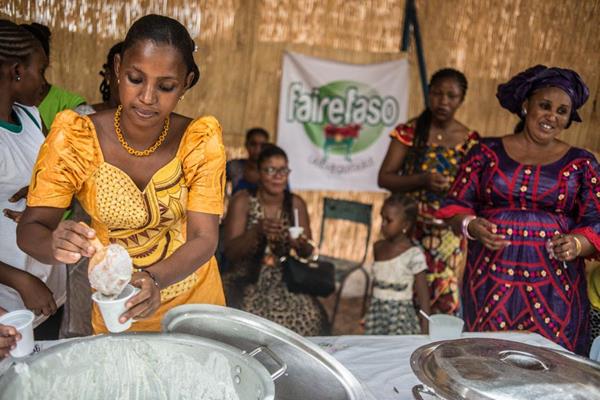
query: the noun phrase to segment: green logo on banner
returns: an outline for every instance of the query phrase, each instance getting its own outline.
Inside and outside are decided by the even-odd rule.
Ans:
[[[334,81],[318,88],[306,89],[301,82],[292,82],[288,88],[287,111],[287,119],[290,123],[294,121],[302,123],[305,131],[312,143],[324,150],[325,158],[330,154],[342,155],[349,161],[351,155],[362,151],[370,147],[379,137],[385,127],[390,127],[397,121],[399,113],[399,105],[396,99],[390,96],[381,97],[376,90],[363,83],[352,81]]]

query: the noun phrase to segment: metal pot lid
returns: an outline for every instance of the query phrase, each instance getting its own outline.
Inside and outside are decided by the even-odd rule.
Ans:
[[[275,323],[249,313],[226,307],[204,304],[176,306],[167,313],[162,322],[163,332],[183,333],[195,335],[219,341],[246,351],[261,346],[267,347],[287,364],[287,373],[275,382],[276,400],[318,399],[323,400],[360,400],[372,398],[367,391],[353,375],[341,364],[331,356],[301,336]],[[261,362],[271,371],[277,367],[258,357]]]
[[[516,400],[521,399],[600,399],[600,365],[589,360],[568,353],[511,341],[485,338],[471,338],[436,342],[418,348],[411,356],[411,367],[416,376],[439,396],[447,400],[472,399]]]

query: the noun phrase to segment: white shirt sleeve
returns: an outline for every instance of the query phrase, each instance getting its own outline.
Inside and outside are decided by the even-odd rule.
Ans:
[[[424,254],[420,247],[414,246],[413,254],[411,258],[409,267],[413,274],[413,276],[423,271],[428,269],[426,259]]]

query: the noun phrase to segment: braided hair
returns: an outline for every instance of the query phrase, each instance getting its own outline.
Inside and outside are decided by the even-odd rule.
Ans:
[[[124,56],[128,49],[132,47],[138,42],[145,40],[150,40],[157,44],[167,44],[174,47],[180,52],[188,70],[188,74],[192,72],[194,76],[188,89],[195,85],[198,81],[200,75],[198,67],[194,59],[193,54],[196,50],[196,46],[188,31],[181,23],[174,19],[164,16],[153,14],[149,14],[137,20],[130,28],[125,38],[121,51],[121,55]]]
[[[106,71],[111,71],[114,75],[114,59],[116,54],[121,54],[122,50],[123,42],[121,41],[112,46],[108,53],[106,63],[102,65],[102,69],[99,73],[103,78],[99,88],[102,98],[103,102],[109,102],[111,95],[109,79],[108,75]]]
[[[0,19],[0,64],[15,61],[26,63],[28,62],[31,55],[40,45],[34,36],[28,31],[16,24],[8,20]]]
[[[416,201],[409,195],[398,192],[392,194],[384,200],[383,206],[389,205],[390,206],[400,206],[404,214],[405,220],[410,223],[409,234],[411,232],[417,220],[418,212],[418,206]]]
[[[50,44],[51,32],[49,28],[45,25],[34,22],[30,24],[21,24],[20,26],[25,29],[33,35],[40,43],[48,59],[50,58]]]
[[[412,174],[420,170],[420,166],[426,151],[432,119],[432,112],[428,106],[416,119],[415,129],[413,142],[413,146],[409,149],[404,169],[405,174]],[[454,79],[462,90],[462,100],[466,95],[468,84],[467,79],[463,73],[455,69],[449,68],[445,68],[439,70],[432,75],[428,86],[429,90],[433,86],[445,79]]]

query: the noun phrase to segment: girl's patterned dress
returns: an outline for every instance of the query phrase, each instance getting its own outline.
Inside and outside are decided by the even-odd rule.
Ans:
[[[414,246],[392,259],[374,262],[372,275],[373,285],[373,294],[365,321],[365,333],[371,335],[420,334],[419,320],[416,314],[413,302],[413,292],[414,276],[420,272],[427,270],[427,266],[424,254],[419,247]]]

